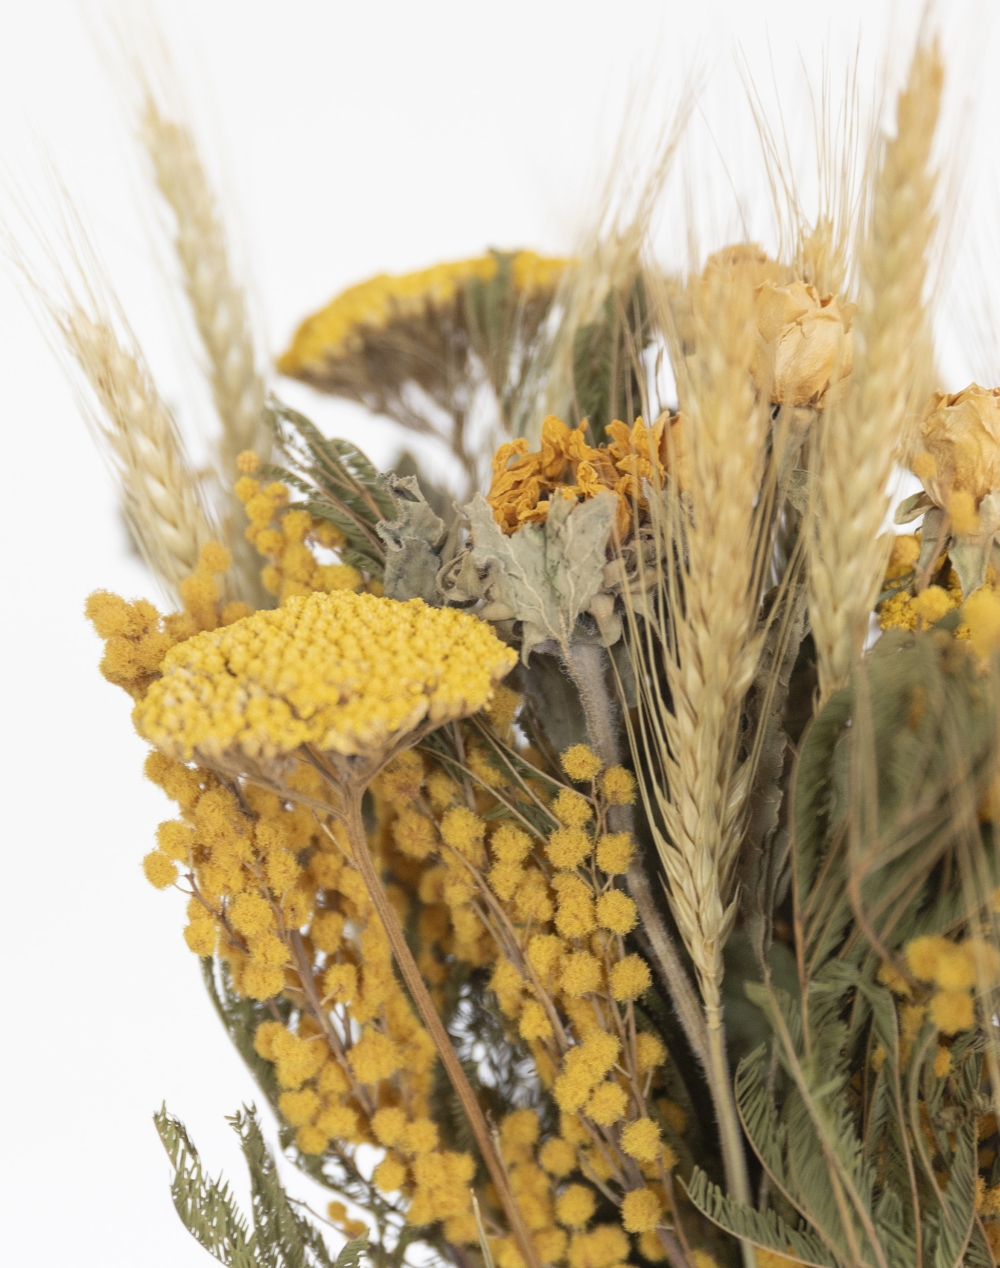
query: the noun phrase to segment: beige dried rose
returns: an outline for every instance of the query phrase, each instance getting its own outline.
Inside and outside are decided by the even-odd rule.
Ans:
[[[1000,388],[988,389],[973,383],[955,395],[933,392],[921,416],[920,429],[923,448],[911,466],[922,482],[929,497],[937,506],[948,509],[956,494],[970,494],[977,506],[988,493],[1000,490]]]
[[[719,282],[728,290],[733,290],[742,285],[755,289],[764,283],[781,285],[790,278],[789,268],[770,257],[756,242],[734,243],[709,256],[706,261],[701,277],[702,288],[705,289]]]
[[[853,354],[850,328],[856,305],[842,304],[832,295],[820,296],[814,287],[796,281],[783,286],[766,279],[755,289],[754,314],[759,340],[753,371],[758,388],[768,390],[773,403],[791,406],[812,405],[821,409],[832,380],[845,378],[851,371]]]
[[[766,280],[782,285],[792,277],[789,268],[768,256],[757,243],[745,242],[728,245],[708,257],[701,273],[693,276],[683,285],[667,286],[677,339],[685,356],[696,352],[696,313],[707,318],[717,304],[729,304],[736,295],[740,297],[739,303],[751,303],[754,290]]]

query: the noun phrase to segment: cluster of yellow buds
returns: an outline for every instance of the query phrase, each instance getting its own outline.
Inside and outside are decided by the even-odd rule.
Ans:
[[[338,590],[358,590],[362,584],[362,577],[356,568],[338,561],[322,562],[317,556],[318,551],[337,552],[344,544],[344,538],[338,529],[326,520],[314,518],[301,509],[289,509],[289,491],[285,484],[275,481],[263,486],[255,477],[260,461],[251,450],[239,455],[238,466],[243,473],[234,486],[235,495],[243,503],[250,522],[244,535],[269,562],[261,571],[261,580],[266,590],[277,597],[282,604],[290,597],[303,597],[314,592],[326,593]]]
[[[162,616],[152,603],[142,599],[129,602],[116,595],[103,591],[93,592],[86,601],[85,614],[106,644],[100,668],[105,678],[124,689],[137,700],[143,698],[151,683],[158,677],[163,659],[172,647],[197,633],[232,624],[252,612],[247,604],[237,601],[221,603],[222,590],[216,578],[231,567],[231,553],[217,542],[208,542],[201,548],[197,570],[180,582],[179,591],[184,606],[180,612]]]

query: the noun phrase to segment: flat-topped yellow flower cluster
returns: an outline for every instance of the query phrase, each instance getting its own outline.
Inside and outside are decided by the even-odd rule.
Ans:
[[[327,362],[356,352],[365,332],[383,330],[393,321],[422,316],[449,306],[470,281],[489,282],[495,277],[499,266],[497,256],[492,254],[471,259],[438,264],[431,268],[402,275],[380,274],[345,290],[321,310],[307,318],[298,328],[289,348],[277,362],[281,373],[295,376],[311,370],[322,370]],[[518,251],[511,261],[511,281],[518,294],[554,290],[570,261],[564,258],[544,257],[530,251]]]
[[[189,761],[196,752],[210,759],[236,747],[249,757],[269,759],[307,743],[344,755],[379,752],[427,719],[435,725],[476,712],[489,702],[494,686],[516,664],[516,654],[498,639],[487,624],[454,609],[432,609],[418,599],[404,603],[346,591],[292,598],[279,610],[261,611],[222,629],[203,632],[172,649],[162,663],[162,675],[135,709],[134,721],[141,734],[165,753]]]

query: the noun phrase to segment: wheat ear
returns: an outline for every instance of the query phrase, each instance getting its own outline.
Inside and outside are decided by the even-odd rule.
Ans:
[[[752,295],[734,287],[705,281],[695,295],[697,352],[689,361],[682,393],[684,413],[690,418],[691,454],[690,512],[670,535],[683,538],[686,559],[679,591],[672,596],[670,619],[673,645],[665,667],[674,708],[664,712],[669,797],[663,807],[669,841],[661,851],[671,884],[676,918],[695,962],[710,1026],[719,1024],[722,947],[733,916],[728,900],[740,837],[742,801],[734,784],[737,769],[740,709],[756,668],[759,651],[756,592],[755,503],[760,480],[763,424],[748,368],[753,354]]]
[[[756,401],[750,370],[754,349],[751,288],[739,278],[710,273],[690,286],[696,353],[677,362],[679,392],[690,443],[690,484],[682,499],[670,490],[664,501],[648,498],[657,542],[658,619],[640,622],[630,610],[630,651],[641,697],[636,724],[628,723],[643,799],[666,879],[668,897],[678,929],[693,962],[704,1009],[706,1072],[716,1111],[729,1195],[741,1202],[751,1201],[742,1139],[725,1052],[722,1012],[723,948],[735,918],[734,880],[753,764],[740,761],[741,709],[758,664],[761,643],[757,628],[763,552],[760,543],[771,516],[759,494],[762,479],[766,409]],[[753,1246],[743,1241],[744,1264],[754,1264]],[[670,297],[654,291],[654,301],[667,313]]]
[[[266,422],[264,384],[258,371],[245,298],[231,271],[225,233],[209,181],[192,134],[185,125],[164,117],[151,94],[147,94],[141,122],[141,135],[154,169],[157,187],[172,210],[176,224],[174,242],[193,316],[207,359],[210,384],[221,427],[218,451],[220,477],[227,494],[227,513],[234,526],[244,523],[244,511],[229,491],[237,473],[236,458],[243,450],[253,450],[266,462],[270,455],[272,438]],[[259,560],[237,528],[227,533],[244,587],[258,588]]]
[[[52,311],[67,346],[97,398],[102,411],[87,410],[93,429],[118,471],[124,513],[145,563],[168,589],[175,592],[180,581],[195,570],[201,545],[216,536],[173,418],[159,396],[139,350],[123,347],[109,321],[91,317],[73,300],[65,311]]]
[[[828,410],[820,440],[814,528],[809,544],[809,597],[811,625],[817,653],[821,702],[848,680],[855,658],[860,653],[884,572],[890,541],[878,537],[888,506],[887,486],[893,462],[905,440],[906,415],[914,409],[913,385],[926,377],[917,362],[926,344],[923,298],[928,248],[936,221],[931,208],[935,182],[928,163],[940,105],[943,71],[937,45],[918,47],[897,104],[897,136],[886,144],[874,188],[871,218],[861,260],[859,309],[854,325],[854,368],[839,404]]]

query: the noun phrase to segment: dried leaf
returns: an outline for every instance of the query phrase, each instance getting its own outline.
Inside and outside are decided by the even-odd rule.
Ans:
[[[485,498],[479,495],[465,508],[472,531],[471,561],[480,572],[490,571],[490,597],[523,624],[522,660],[526,663],[532,649],[550,641],[564,651],[572,640],[577,618],[584,612],[602,587],[607,544],[618,506],[613,494],[602,492],[582,505],[559,498],[552,500],[545,525],[528,525],[509,537],[502,533]]]
[[[448,534],[445,524],[429,505],[415,476],[400,477],[391,473],[378,476],[377,486],[391,495],[397,519],[379,521],[376,530],[385,547],[384,596],[403,601],[417,597],[432,605],[441,605],[436,582],[441,565],[440,551]]]

